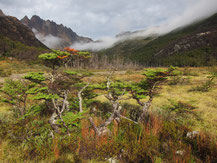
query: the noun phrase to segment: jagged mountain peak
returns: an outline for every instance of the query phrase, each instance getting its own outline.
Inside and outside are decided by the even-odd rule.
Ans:
[[[43,20],[40,16],[36,15],[33,15],[30,19],[30,21],[38,21],[42,22],[46,20]]]
[[[6,16],[1,9],[0,10],[0,16]]]
[[[21,22],[24,24],[28,24],[30,22],[30,18],[29,20],[28,16],[25,16],[25,17],[21,19]]]
[[[31,21],[27,21],[27,19],[21,19],[21,22],[33,30],[37,38],[50,48],[62,49],[63,48],[67,46],[69,46],[77,42],[81,43],[85,43],[92,42],[92,39],[85,37],[80,36],[75,33],[71,28],[65,27],[65,26],[61,24],[57,24],[57,23],[51,20],[44,20],[38,16],[37,15],[33,15],[30,20]]]

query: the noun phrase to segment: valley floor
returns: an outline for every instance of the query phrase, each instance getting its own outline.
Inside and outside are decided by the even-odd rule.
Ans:
[[[191,67],[184,68],[179,68],[177,69],[183,73],[177,77],[170,77],[168,81],[162,85],[162,89],[158,91],[160,93],[153,101],[151,108],[153,111],[164,114],[163,109],[173,108],[177,104],[185,104],[196,108],[192,110],[193,114],[190,114],[185,117],[181,116],[180,121],[183,125],[188,127],[195,131],[208,134],[217,140],[217,78],[214,79],[212,87],[207,91],[192,91],[195,87],[203,85],[208,81],[209,72],[217,67],[199,67],[195,68]],[[12,60],[2,60],[0,63],[0,86],[2,86],[5,80],[5,79],[9,78],[15,80],[20,79],[29,71],[42,71],[47,73],[47,68],[39,65],[35,64],[30,65],[23,62]],[[141,74],[145,71],[145,67],[144,70],[135,70],[115,71],[113,78],[114,80],[137,82],[141,81],[145,77]],[[105,70],[93,70],[93,76],[84,78],[83,81],[90,81],[92,85],[93,83],[99,83],[105,81],[109,71]],[[9,106],[1,102],[0,103],[0,124],[3,117],[7,118],[10,117]],[[7,147],[7,142],[2,142],[0,138],[0,157],[3,155],[4,147]],[[103,102],[107,102],[107,99],[102,95],[98,95],[95,99]],[[135,100],[132,99],[127,101],[127,103],[132,105],[137,105]],[[123,103],[126,103],[124,100]]]

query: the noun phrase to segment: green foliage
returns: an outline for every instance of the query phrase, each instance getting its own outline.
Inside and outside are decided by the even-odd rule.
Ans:
[[[1,101],[5,102],[12,105],[16,105],[18,107],[24,107],[27,96],[26,91],[28,90],[29,86],[28,84],[18,80],[18,81],[13,80],[9,79],[7,79],[4,84],[0,91],[3,93],[3,96],[1,96]]]
[[[76,112],[67,112],[62,116],[64,117],[62,117],[66,125],[70,127],[76,127],[74,126],[79,127],[80,127],[80,123],[79,123],[81,119],[85,118],[84,114],[86,113],[84,112],[80,113],[82,112],[74,113]],[[59,119],[59,123],[61,123],[61,122]]]
[[[215,69],[214,69],[209,72],[210,74],[211,75],[207,76],[207,80],[208,79],[205,83],[200,86],[197,86],[190,89],[189,91],[194,91],[207,92],[212,89],[215,84],[214,79],[216,79],[217,77],[217,70]]]
[[[40,92],[36,94],[33,98],[35,100],[46,100],[57,99],[60,97],[56,94],[48,94]]]
[[[77,52],[79,56],[83,57],[87,59],[87,58],[91,58],[92,57],[90,52],[86,51],[81,51]]]
[[[65,51],[57,50],[52,49],[52,50],[54,53],[55,54],[58,56],[70,56],[71,54]]]
[[[129,88],[129,84],[125,82],[119,81],[121,80],[117,80],[115,81],[110,81],[109,90],[107,86],[107,81],[103,83],[99,84],[94,84],[90,86],[90,88],[95,89],[103,90],[107,91],[108,94],[112,94],[111,95],[115,101],[116,100],[120,97],[118,96],[122,96],[126,94],[127,94],[127,89]]]
[[[14,41],[10,39],[7,37],[0,35],[0,53],[5,57],[14,57],[21,60],[23,59],[30,60],[37,59],[37,55],[41,53],[46,53],[44,52],[49,51],[45,46],[43,47],[37,47],[29,46],[17,41]]]
[[[56,59],[58,55],[55,53],[46,53],[39,55],[38,58],[45,60],[51,60]]]
[[[45,53],[38,56],[38,58],[43,60],[45,65],[46,66],[52,68],[53,70],[58,66],[60,66],[60,62],[61,62],[59,58],[58,60],[58,53],[57,55],[54,51],[53,53]]]
[[[112,82],[111,83],[109,93],[111,93],[114,98],[116,99],[121,95],[123,95],[127,93],[125,90],[128,88],[128,84],[124,82],[118,81],[119,80]]]
[[[162,108],[171,112],[174,112],[180,115],[187,114],[194,114],[194,110],[198,108],[188,103],[180,101],[177,102],[173,100],[169,99],[169,100],[171,104],[172,105],[164,105]]]
[[[173,75],[174,77],[173,71],[176,69],[172,66],[167,69],[168,70],[158,69],[147,69],[145,73],[142,74],[145,75],[146,78],[141,81],[138,83],[134,83],[131,85],[130,86],[131,93],[133,93],[134,98],[138,99],[142,99],[147,97],[145,96],[153,96],[157,89],[161,83],[167,80],[168,76],[169,76]]]
[[[79,72],[67,70],[65,71],[64,72],[70,75],[77,75],[78,73]]]
[[[43,107],[39,105],[34,105],[30,107],[30,108],[24,116],[25,117],[33,117],[41,113],[43,109]]]
[[[159,61],[162,66],[168,66],[170,65],[182,67],[187,66],[197,67],[202,66],[209,66],[216,65],[216,60],[217,62],[215,51],[216,53],[216,48],[210,47],[199,47],[199,48],[174,54],[174,55],[167,57],[158,58],[158,61],[157,60],[157,59],[152,62],[158,62]],[[208,49],[210,50],[207,50]]]
[[[43,72],[28,72],[27,75],[24,76],[24,79],[27,79],[33,82],[37,83],[41,83],[41,82],[46,80],[46,79]]]
[[[68,75],[72,75],[76,76],[76,75],[81,78],[91,76],[93,75],[93,73],[86,70],[78,70],[74,71],[70,70],[65,70],[64,72]]]
[[[36,87],[33,87],[26,91],[27,94],[34,94],[44,92],[48,90],[48,87],[40,87],[34,86]]]
[[[189,76],[185,77],[183,75],[185,74],[181,71],[175,70],[174,72],[173,70],[172,76],[169,81],[168,84],[170,85],[185,84],[189,84],[190,82],[190,77]]]

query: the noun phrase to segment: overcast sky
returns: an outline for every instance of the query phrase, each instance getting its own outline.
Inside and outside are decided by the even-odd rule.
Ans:
[[[54,21],[59,24],[62,24],[69,27],[79,35],[93,38],[95,40],[103,37],[112,36],[124,31],[132,31],[145,29],[151,26],[155,26],[168,23],[172,20],[173,22],[177,19],[179,21],[184,21],[189,18],[188,22],[199,15],[199,17],[207,16],[217,11],[217,0],[0,0],[0,9],[2,9],[5,14],[15,16],[20,19],[26,15],[31,18],[32,15],[37,15],[46,20],[49,19]],[[180,19],[181,15],[184,18]],[[180,24],[184,23],[176,22]]]

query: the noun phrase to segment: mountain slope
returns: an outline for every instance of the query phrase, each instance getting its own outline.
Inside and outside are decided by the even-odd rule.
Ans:
[[[20,22],[17,18],[10,16],[5,16],[2,11],[2,13],[0,17],[0,56],[11,56],[28,59],[29,58],[33,58],[37,56],[40,52],[49,50],[48,49],[48,48],[38,40],[36,38],[33,32],[27,27]]]
[[[5,15],[1,9],[0,10],[0,16],[5,16]]]
[[[106,55],[111,56],[116,54],[126,59],[134,61],[147,66],[166,66],[170,65],[181,66],[203,66],[207,65],[216,64],[217,58],[217,13],[211,17],[205,20],[198,22],[186,27],[179,29],[173,31],[163,36],[157,38],[141,45],[141,40],[130,40],[126,42],[122,42],[111,48],[100,52],[102,54]],[[123,46],[124,43],[128,46]]]
[[[22,20],[21,18],[21,22],[27,26],[31,29],[32,29],[38,39],[48,46],[50,48],[57,48],[61,49],[67,46],[69,46],[76,42],[82,43],[87,43],[92,41],[92,39],[85,37],[79,36],[69,28],[66,27],[61,24],[62,25],[59,25],[52,21],[48,20],[45,21],[38,16],[34,15],[30,20],[26,15]]]

